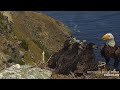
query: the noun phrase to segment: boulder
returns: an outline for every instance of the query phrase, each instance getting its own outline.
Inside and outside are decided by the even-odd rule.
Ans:
[[[51,78],[52,72],[48,70],[39,68],[32,68],[28,65],[24,65],[14,64],[16,65],[12,65],[11,67],[5,69],[0,72],[0,79],[50,79]]]

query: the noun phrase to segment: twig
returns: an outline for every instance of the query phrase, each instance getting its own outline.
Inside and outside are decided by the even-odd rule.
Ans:
[[[73,72],[70,72],[73,78],[76,79],[77,79],[75,76]]]
[[[52,54],[47,61],[46,63],[48,63],[52,56]]]

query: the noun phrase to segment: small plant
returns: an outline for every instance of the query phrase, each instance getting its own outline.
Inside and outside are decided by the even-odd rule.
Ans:
[[[24,40],[23,39],[20,45],[23,49],[24,48],[27,52],[28,50],[28,43]]]

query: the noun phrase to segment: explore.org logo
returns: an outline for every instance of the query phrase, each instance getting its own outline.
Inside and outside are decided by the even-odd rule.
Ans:
[[[105,76],[113,76],[117,77],[115,76],[119,77],[120,75],[119,71],[114,70],[112,71],[87,71],[88,74],[92,73],[97,74],[103,74]]]
[[[106,73],[104,73],[104,76],[119,76],[119,71],[113,70],[114,71],[109,71]]]
[[[119,76],[119,74],[115,74],[107,73],[108,74],[104,74],[104,76]]]

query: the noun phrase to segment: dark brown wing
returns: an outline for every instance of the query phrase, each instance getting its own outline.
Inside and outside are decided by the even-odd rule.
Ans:
[[[108,57],[115,58],[115,53],[116,51],[116,55],[120,55],[120,54],[118,54],[120,51],[118,48],[118,46],[112,47],[105,45],[101,48],[101,56],[104,57]]]
[[[71,72],[69,71],[74,71],[76,67],[76,58],[75,60],[76,54],[73,53],[73,55],[69,55],[68,53],[63,53],[65,54],[61,56],[56,64],[56,72],[59,73],[64,74],[68,74]],[[67,54],[68,54],[68,55],[67,56]]]
[[[120,60],[120,47],[118,47],[118,48],[115,52],[115,57],[119,58]]]
[[[102,57],[106,56],[105,55],[105,46],[106,45],[102,46],[100,52]]]

